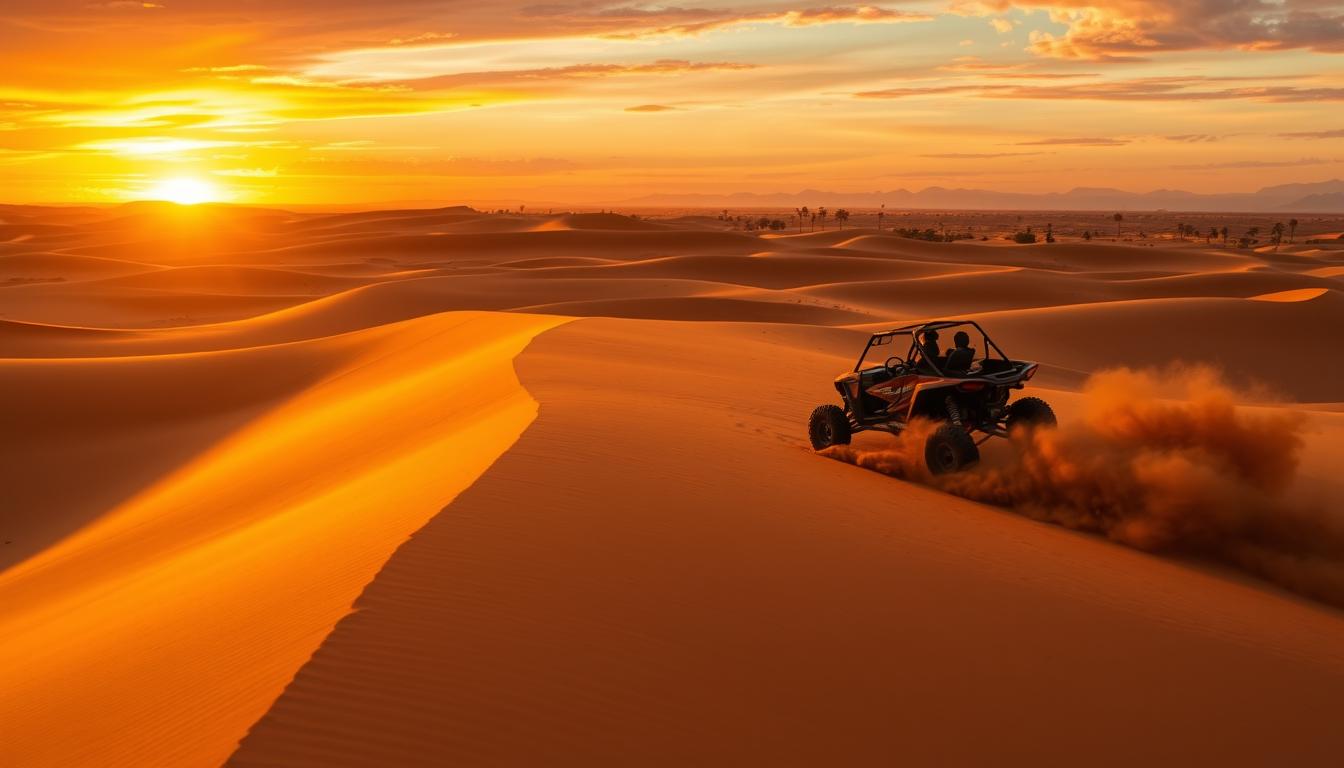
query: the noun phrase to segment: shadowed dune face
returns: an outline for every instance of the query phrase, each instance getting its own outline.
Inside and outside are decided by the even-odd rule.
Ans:
[[[0,586],[6,609],[0,620],[0,649],[23,664],[0,673],[6,693],[0,700],[0,741],[19,748],[19,765],[218,765],[396,547],[501,454],[535,416],[536,406],[512,374],[512,358],[536,334],[564,320],[520,314],[449,313],[323,338],[205,353],[24,361],[0,366],[0,386],[13,397],[4,418],[29,439],[4,444],[6,504],[0,512],[7,548]]]
[[[1208,507],[1220,541],[1248,541],[1217,512],[1259,526],[1281,490],[1337,501],[1344,359],[1327,349],[1344,321],[1344,252],[1331,243],[1254,252],[1203,245],[928,243],[869,230],[757,235],[702,216],[650,221],[611,214],[487,215],[465,208],[332,214],[139,204],[116,209],[0,209],[0,472],[0,655],[23,660],[0,671],[0,743],[28,765],[216,765],[254,725],[238,764],[438,764],[483,755],[651,762],[640,757],[823,759],[838,739],[855,763],[888,756],[890,722],[903,722],[920,758],[962,738],[910,713],[893,692],[917,690],[944,722],[985,724],[1037,682],[1070,703],[1088,692],[1038,664],[1037,651],[1064,636],[1068,680],[1105,668],[1109,715],[1175,745],[1164,755],[1200,758],[1196,737],[1218,726],[1206,709],[1242,690],[1296,705],[1275,713],[1245,701],[1229,720],[1242,727],[1267,717],[1298,736],[1293,757],[1318,757],[1327,702],[1337,693],[1344,629],[1337,615],[1231,573],[1175,564],[966,500],[981,499],[1082,528],[1059,464],[1030,465],[1034,457],[1078,454],[1080,481],[1149,505],[1102,531],[1138,545],[1193,541],[1182,525]],[[1036,381],[1083,432],[1062,431],[956,487],[922,488],[820,459],[803,446],[803,421],[875,328],[952,314],[980,320],[1010,355],[1043,362]],[[1219,420],[1174,455],[1198,469],[1223,456],[1206,484],[1168,504],[1124,482],[1167,465],[1127,454],[1122,411],[1088,416],[1087,376],[1120,366],[1142,367],[1208,362],[1236,389],[1284,406],[1259,421]],[[1289,579],[1305,528],[1274,528],[1276,548],[1215,553],[1309,594],[1319,572]],[[1131,678],[1100,641],[1113,632],[1153,666],[1182,665],[1186,692],[1144,717],[1162,676]],[[1028,723],[992,739],[1025,758],[1050,735]],[[1201,399],[1160,379],[1099,380],[1125,392],[1147,385],[1197,410]],[[1084,735],[1093,724],[1071,706],[1042,721]],[[1019,633],[1011,655],[978,643],[1006,624]],[[782,734],[775,752],[735,738],[741,732]],[[615,745],[589,738],[614,721],[631,740]],[[367,585],[365,606],[323,643]],[[353,696],[342,714],[328,711],[333,691]],[[383,712],[333,734],[342,716]],[[956,625],[956,654],[933,627]],[[1266,442],[1224,439],[1236,424]],[[1087,757],[1087,739],[1069,738],[1066,752]],[[427,544],[400,546],[429,521]],[[415,694],[389,705],[385,684]],[[482,489],[461,507],[452,499],[467,487]],[[969,600],[981,614],[948,614]]]

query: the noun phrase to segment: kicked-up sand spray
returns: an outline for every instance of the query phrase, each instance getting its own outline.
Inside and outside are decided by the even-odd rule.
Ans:
[[[830,457],[941,489],[965,498],[1008,507],[1036,519],[1103,534],[1109,538],[1144,550],[1190,552],[1234,565],[1300,593],[1338,605],[1344,605],[1344,527],[1323,508],[1299,500],[1290,492],[1297,474],[1306,420],[1302,413],[1280,408],[1252,408],[1239,404],[1246,397],[1227,384],[1215,370],[1197,366],[1155,371],[1113,370],[1093,375],[1085,386],[1082,419],[1053,430],[1036,430],[1013,436],[1013,450],[959,474],[934,477],[924,465],[924,441],[936,425],[926,422],[914,424],[884,447],[869,449],[843,445],[825,450]]]

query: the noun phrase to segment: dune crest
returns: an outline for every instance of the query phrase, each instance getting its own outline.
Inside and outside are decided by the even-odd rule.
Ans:
[[[1252,297],[1253,300],[1259,301],[1282,302],[1301,302],[1313,300],[1327,293],[1329,289],[1322,287],[1318,288],[1306,288],[1282,291],[1264,294]]]

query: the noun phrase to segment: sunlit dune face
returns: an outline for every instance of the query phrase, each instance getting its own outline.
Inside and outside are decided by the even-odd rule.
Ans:
[[[223,201],[223,195],[217,186],[209,182],[189,177],[176,177],[162,180],[147,191],[148,199],[167,201],[183,205],[193,205],[202,203]]]

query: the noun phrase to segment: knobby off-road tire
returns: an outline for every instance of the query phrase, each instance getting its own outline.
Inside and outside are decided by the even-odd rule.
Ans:
[[[1025,428],[1053,428],[1057,426],[1057,419],[1050,405],[1042,399],[1034,397],[1025,397],[1014,402],[1009,406],[1006,427],[1010,434]]]
[[[822,405],[813,410],[809,420],[809,436],[813,450],[820,450],[835,445],[848,445],[851,440],[851,432],[848,419],[843,409],[834,405]]]
[[[941,425],[926,441],[925,452],[926,464],[933,475],[942,475],[961,471],[979,462],[979,451],[971,435],[963,428],[949,422]]]

